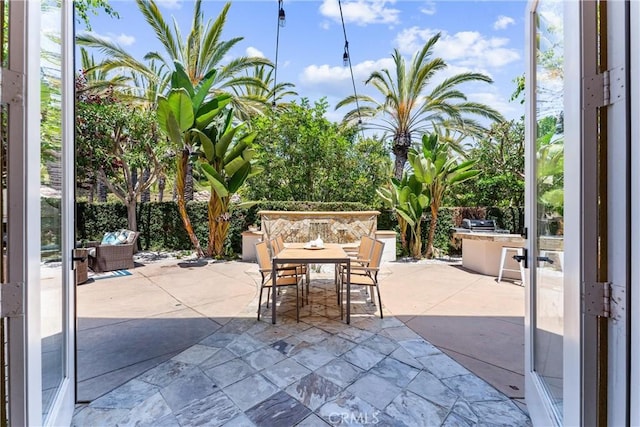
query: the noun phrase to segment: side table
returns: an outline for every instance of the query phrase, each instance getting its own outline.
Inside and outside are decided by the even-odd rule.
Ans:
[[[88,280],[88,257],[89,249],[85,248],[78,248],[73,250],[75,273],[76,271],[76,285],[84,283]]]

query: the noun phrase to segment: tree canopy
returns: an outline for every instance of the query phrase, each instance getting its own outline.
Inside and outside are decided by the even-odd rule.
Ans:
[[[494,124],[485,137],[479,139],[475,145],[468,150],[467,157],[476,160],[475,168],[481,171],[477,178],[461,184],[449,197],[445,202],[451,206],[524,206],[524,121],[521,119],[517,121],[507,121]]]
[[[256,118],[252,121],[252,128],[257,134],[254,144],[257,152],[257,164],[264,168],[264,173],[249,181],[246,197],[250,199],[324,201],[336,201],[372,203],[376,196],[376,189],[388,179],[391,162],[388,151],[380,141],[371,138],[359,139],[356,130],[352,128],[343,128],[325,118],[328,106],[325,99],[317,101],[312,105],[304,97],[299,104],[294,102],[286,110]]]

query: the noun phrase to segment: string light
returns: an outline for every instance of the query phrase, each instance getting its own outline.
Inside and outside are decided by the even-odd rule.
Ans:
[[[345,44],[343,56],[343,64],[344,66],[348,66],[350,61],[348,50],[348,42],[346,41],[345,40]]]
[[[357,93],[356,89],[354,76],[349,51],[349,45],[347,37],[343,14],[340,0],[338,0],[339,7],[341,20],[345,43],[344,48],[343,58],[343,62],[344,66],[349,66],[352,83],[358,116],[358,125],[362,125],[362,120],[359,106]],[[362,135],[364,140],[364,132],[361,127]]]
[[[280,27],[284,27],[286,24],[286,17],[284,9],[282,7],[282,0],[279,0],[279,6],[278,19],[279,25]]]
[[[272,107],[275,111],[276,105],[276,100],[277,92],[276,94],[277,82],[277,72],[278,60],[279,42],[279,38],[280,28],[285,26],[286,22],[286,17],[285,12],[282,6],[284,0],[278,0],[278,20],[276,34],[276,47],[274,69],[273,96]]]

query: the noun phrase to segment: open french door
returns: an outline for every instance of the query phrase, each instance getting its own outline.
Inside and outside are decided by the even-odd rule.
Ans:
[[[3,34],[2,41],[1,132],[2,212],[2,329],[5,346],[2,356],[2,399],[2,422],[11,425],[70,425],[75,401],[74,351],[75,321],[74,313],[75,281],[72,260],[72,250],[74,246],[74,214],[73,103],[74,95],[73,72],[73,26],[71,1],[3,1],[1,3]]]
[[[525,397],[533,422],[538,425],[629,425],[629,330],[630,248],[629,111],[628,107],[629,57],[628,48],[629,2],[601,0],[574,2],[555,0],[539,0],[530,3],[527,19],[528,78],[527,85],[526,217],[528,230],[529,278],[526,291],[525,329]]]
[[[565,303],[578,290],[579,280],[567,287],[578,270],[576,259],[572,255],[570,234],[577,232],[578,221],[570,222],[569,218],[575,218],[576,214],[568,200],[579,194],[577,182],[567,179],[566,169],[570,167],[568,130],[565,125],[568,118],[565,99],[568,95],[565,61],[568,53],[565,30],[567,22],[566,2],[558,0],[541,0],[531,3],[527,19],[528,72],[526,82],[527,87],[526,156],[526,205],[528,269],[529,278],[526,282],[525,337],[525,397],[534,425],[564,425],[567,402],[563,398],[567,387],[579,389],[579,377],[575,383],[564,369],[566,357],[575,358],[575,354],[568,355],[564,346],[571,334],[574,341],[579,318]],[[573,361],[579,367],[579,357]]]

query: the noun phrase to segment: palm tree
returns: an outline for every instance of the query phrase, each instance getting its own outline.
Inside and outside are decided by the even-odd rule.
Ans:
[[[477,160],[460,161],[457,155],[453,153],[447,141],[439,141],[438,134],[433,133],[429,135],[423,135],[420,148],[410,148],[408,155],[408,160],[413,170],[415,179],[426,191],[430,199],[431,218],[425,253],[425,258],[431,258],[434,254],[434,239],[439,209],[446,193],[453,187],[478,175],[481,171],[472,169]]]
[[[290,104],[282,100],[287,96],[297,96],[298,94],[294,89],[294,84],[289,82],[274,83],[275,75],[275,68],[265,65],[259,65],[249,69],[245,70],[246,78],[255,80],[253,85],[237,86],[232,88],[234,94],[239,98],[245,100],[245,106],[244,110],[240,112],[236,112],[236,116],[239,120],[248,122],[251,118],[261,114],[267,108],[271,107],[277,110],[286,109]]]
[[[343,120],[348,124],[359,123],[361,118],[366,119],[382,118],[377,122],[369,121],[363,125],[372,129],[378,129],[393,136],[393,152],[395,156],[394,177],[401,179],[413,137],[430,131],[435,125],[447,121],[458,130],[463,130],[470,135],[476,134],[483,127],[469,116],[476,116],[488,118],[492,120],[504,120],[499,112],[485,104],[468,101],[464,93],[458,89],[459,85],[468,82],[483,82],[492,83],[491,78],[481,73],[466,72],[458,74],[447,78],[427,92],[429,84],[437,73],[446,69],[447,65],[442,58],[433,57],[433,48],[440,37],[439,33],[429,39],[418,53],[413,58],[408,68],[403,57],[396,48],[392,55],[396,70],[385,69],[372,72],[364,84],[371,84],[383,97],[382,103],[369,95],[350,95],[337,104],[336,109],[348,105],[356,103],[356,108],[346,113]]]
[[[237,95],[231,99],[232,108],[240,115],[246,108],[252,109],[254,102],[251,98],[240,95],[233,88],[260,85],[255,79],[241,73],[246,70],[259,65],[273,66],[267,58],[241,56],[223,64],[232,48],[244,38],[238,37],[227,40],[220,40],[230,4],[226,3],[215,21],[204,21],[200,0],[195,0],[191,30],[185,39],[176,23],[168,25],[154,0],[136,0],[139,9],[152,29],[165,52],[150,51],[144,57],[145,61],[155,61],[168,72],[159,76],[156,69],[136,59],[122,48],[116,44],[91,34],[82,34],[77,37],[78,44],[98,49],[106,58],[100,65],[101,69],[108,71],[117,70],[125,70],[145,76],[149,82],[156,81],[162,87],[168,87],[168,80],[176,62],[183,64],[192,84],[197,85],[210,70],[217,69],[216,79],[213,83],[211,91],[215,94],[224,92]]]

